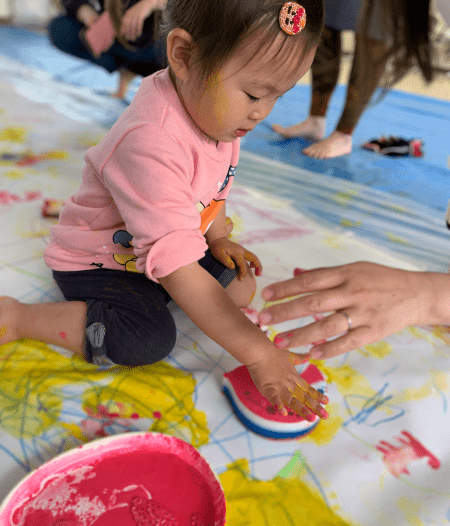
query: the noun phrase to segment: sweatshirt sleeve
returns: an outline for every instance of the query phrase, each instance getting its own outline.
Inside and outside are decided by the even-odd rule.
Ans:
[[[140,271],[144,271],[149,278],[155,281],[190,263],[197,261],[204,256],[207,246],[204,236],[200,232],[200,213],[195,205],[193,193],[191,188],[192,170],[188,156],[177,140],[158,127],[151,125],[144,125],[130,131],[123,137],[102,167],[101,175],[124,222],[128,231],[133,237],[132,243],[136,257],[136,268]]]

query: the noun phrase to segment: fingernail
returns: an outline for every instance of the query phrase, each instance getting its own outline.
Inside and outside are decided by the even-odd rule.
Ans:
[[[283,406],[279,406],[278,409],[279,413],[283,416],[287,416],[288,413],[285,407]]]
[[[323,351],[319,349],[315,349],[310,352],[310,353],[313,359],[318,359],[322,357],[323,355]]]
[[[259,322],[264,325],[265,325],[269,324],[272,319],[272,316],[267,312],[261,312],[259,315]]]
[[[256,267],[255,272],[256,276],[258,276],[258,277],[262,275],[262,270],[258,267]]]
[[[307,420],[311,422],[315,420],[315,415],[311,413],[310,412],[307,416]]]
[[[270,300],[270,298],[272,298],[274,294],[273,290],[266,288],[267,289],[263,289],[262,293],[262,297],[266,300]]]
[[[286,347],[288,343],[288,341],[283,337],[279,335],[277,335],[274,339],[274,343],[276,347],[280,349]]]
[[[329,416],[329,415],[326,410],[322,409],[320,412],[320,417],[325,418],[323,419],[327,419]]]

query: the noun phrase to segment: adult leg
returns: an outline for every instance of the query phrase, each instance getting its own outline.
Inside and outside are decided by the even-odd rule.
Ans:
[[[296,137],[301,136],[319,140],[323,138],[325,133],[325,117],[329,101],[338,81],[340,65],[341,45],[341,32],[325,26],[311,69],[312,75],[312,93],[310,113],[307,119],[295,125],[288,127],[283,127],[277,124],[273,125],[273,130],[286,137]]]
[[[330,158],[348,154],[352,151],[352,134],[362,114],[370,102],[372,96],[378,85],[386,67],[386,62],[383,58],[387,47],[383,41],[367,38],[367,49],[363,49],[357,34],[355,50],[347,91],[345,106],[338,124],[334,132],[327,138],[312,145],[304,150],[304,154],[317,158]],[[367,73],[362,72],[360,66],[362,58],[361,53],[371,57],[372,67],[367,69]]]

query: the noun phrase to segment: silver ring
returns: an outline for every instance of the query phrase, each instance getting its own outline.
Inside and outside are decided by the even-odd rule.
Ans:
[[[346,318],[348,325],[348,331],[352,330],[352,321],[349,315],[344,311],[337,311],[335,312],[341,314]]]

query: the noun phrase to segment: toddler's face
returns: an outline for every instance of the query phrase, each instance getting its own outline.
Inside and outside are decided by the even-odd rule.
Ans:
[[[205,88],[200,94],[188,83],[184,87],[186,91],[183,95],[185,106],[191,117],[200,129],[210,138],[216,141],[230,142],[235,140],[254,128],[261,121],[268,116],[278,98],[295,85],[311,66],[315,52],[315,48],[306,54],[299,68],[294,70],[285,63],[281,69],[278,65],[275,69],[270,65],[273,54],[272,49],[277,47],[273,44],[266,53],[255,54],[254,46],[244,46],[240,52],[231,57],[219,71],[208,78]]]

